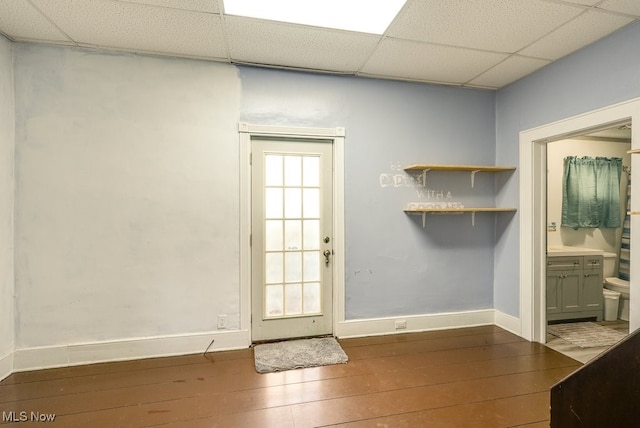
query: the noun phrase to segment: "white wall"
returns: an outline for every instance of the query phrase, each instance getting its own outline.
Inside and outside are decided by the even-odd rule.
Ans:
[[[547,148],[547,222],[557,222],[556,232],[548,231],[547,236],[547,246],[571,246],[600,249],[604,251],[615,252],[619,251],[622,228],[606,229],[580,228],[576,230],[568,227],[561,227],[563,164],[563,159],[568,156],[613,157],[619,157],[623,159],[623,166],[629,167],[631,159],[627,152],[630,148],[630,142],[626,143],[572,139],[548,143]],[[621,179],[621,219],[625,219],[626,207],[627,174],[623,173]]]
[[[14,178],[14,144],[15,140],[14,127],[15,120],[14,115],[15,108],[13,84],[13,48],[11,43],[0,35],[0,379],[9,374],[13,367],[14,335],[14,305],[13,240]]]
[[[240,108],[240,82],[234,67],[209,62],[102,53],[77,49],[15,44],[16,107],[16,286],[17,292],[16,365],[28,367],[40,360],[46,365],[80,362],[109,357],[103,348],[73,349],[94,355],[70,355],[69,346],[104,342],[120,344],[115,358],[143,356],[150,350],[131,351],[135,341],[143,341],[159,355],[204,350],[216,329],[216,315],[227,314],[229,330],[239,328],[238,202],[238,116]],[[41,347],[39,355],[29,351]],[[170,348],[181,339],[182,346]]]

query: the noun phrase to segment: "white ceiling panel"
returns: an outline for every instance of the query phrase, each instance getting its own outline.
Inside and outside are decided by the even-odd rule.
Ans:
[[[136,51],[211,58],[226,58],[226,52],[222,39],[221,19],[219,15],[148,6],[133,3],[112,1],[59,0],[30,0],[59,27],[79,44]]]
[[[363,74],[378,76],[387,76],[395,78],[451,84],[463,84],[508,57],[504,54],[487,52],[460,48],[427,44],[395,39],[385,39],[362,70]]]
[[[640,16],[640,0],[607,0],[598,6],[598,7],[609,10],[630,14],[636,16]]]
[[[225,24],[231,61],[311,69],[351,73],[355,72],[374,50],[379,40],[379,36],[342,31],[336,31],[285,23],[232,16],[225,16]]]
[[[0,31],[15,40],[26,40],[68,43],[72,41],[54,25],[49,20],[30,4],[25,0],[4,0],[0,2]]]
[[[470,85],[491,88],[498,88],[513,82],[549,64],[550,61],[540,59],[524,57],[513,55],[501,63],[490,69],[481,75],[469,82]]]
[[[632,18],[615,14],[605,13],[592,9],[584,13],[575,19],[563,26],[519,52],[519,54],[541,58],[556,60],[592,43],[620,28],[632,22]]]
[[[514,53],[545,35],[558,26],[572,19],[582,12],[584,8],[565,4],[545,2],[538,0],[486,0],[480,1],[458,0],[425,0],[410,2],[391,25],[387,33],[389,36],[441,44],[510,53]]]

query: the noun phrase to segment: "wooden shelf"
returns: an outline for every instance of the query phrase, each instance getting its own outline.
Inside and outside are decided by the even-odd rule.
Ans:
[[[426,170],[439,171],[456,171],[471,172],[475,171],[480,172],[497,172],[512,171],[516,169],[515,167],[493,166],[469,165],[447,165],[425,164],[414,164],[416,165],[411,165],[404,168],[405,171],[422,171]]]
[[[626,213],[629,215],[640,215],[640,211],[630,211]]]
[[[640,153],[640,149],[631,149],[633,150],[628,150],[627,153],[630,154],[635,154]]]
[[[516,208],[483,207],[482,207],[470,207],[466,208],[419,208],[405,209],[404,212],[410,214],[422,214],[423,226],[424,228],[426,225],[426,214],[429,213],[453,214],[472,213],[472,225],[475,225],[475,213],[480,212],[491,212],[495,213],[506,212],[517,212]]]
[[[500,166],[466,165],[453,165],[431,164],[415,164],[402,168],[408,172],[421,172],[423,175],[423,185],[426,185],[426,173],[429,171],[458,172],[471,172],[471,187],[474,187],[474,182],[475,174],[479,172],[491,172],[495,173],[499,172],[514,171],[515,167]]]
[[[470,207],[466,208],[417,208],[405,209],[404,211],[408,213],[453,213],[476,212],[512,212],[516,211],[516,208],[512,208],[474,207]]]

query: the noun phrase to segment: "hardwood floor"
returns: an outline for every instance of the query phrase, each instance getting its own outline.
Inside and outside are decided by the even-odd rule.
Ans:
[[[255,373],[252,349],[207,354],[209,360],[197,355],[100,364],[20,373],[15,373],[0,383],[0,408],[5,424],[10,416],[20,417],[20,412],[55,414],[55,421],[43,426],[78,427],[263,427],[309,427],[328,426],[351,427],[549,427],[549,387],[579,367],[580,363],[540,344],[530,343],[495,326],[484,326],[452,330],[339,340],[350,359],[347,364],[267,374]],[[18,426],[30,426],[29,421]]]

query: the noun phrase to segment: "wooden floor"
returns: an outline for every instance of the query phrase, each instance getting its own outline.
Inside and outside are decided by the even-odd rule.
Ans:
[[[207,354],[212,361],[198,355],[90,365],[13,374],[0,383],[0,407],[5,423],[12,416],[19,419],[21,412],[29,419],[32,412],[56,415],[53,423],[20,423],[15,426],[106,427],[276,427],[280,428],[329,426],[352,427],[549,427],[549,387],[579,367],[580,363],[540,344],[530,343],[494,326],[343,340],[339,340],[351,360],[346,364],[268,374],[256,374],[251,349]]]

